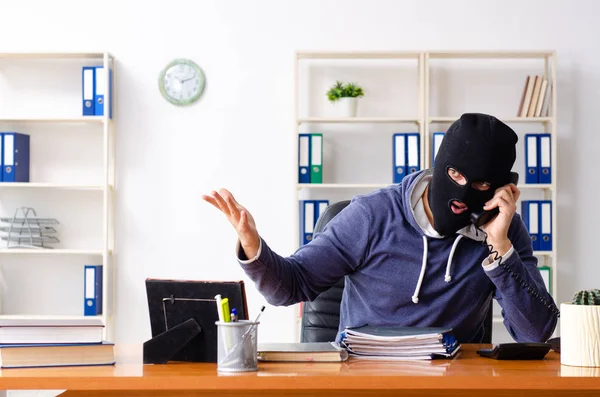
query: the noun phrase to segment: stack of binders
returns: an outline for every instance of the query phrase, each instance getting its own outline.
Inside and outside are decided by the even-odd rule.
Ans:
[[[404,177],[408,174],[416,172],[420,170],[420,135],[417,133],[395,133],[393,137],[393,183],[400,183]]]
[[[434,327],[364,326],[355,328],[347,328],[342,334],[341,343],[349,352],[351,357],[358,359],[381,360],[429,360],[439,358],[451,358],[460,350],[460,344],[455,338],[451,328]]]
[[[525,158],[526,176],[525,180],[526,184],[548,184],[552,183],[551,172],[551,135],[547,133],[541,133],[537,134],[525,134]]]
[[[82,68],[82,112],[83,116],[104,116],[106,82],[106,73],[103,66],[86,66]],[[108,93],[109,103],[108,101],[109,118],[112,118],[112,69],[109,69]]]
[[[310,134],[299,134],[299,178],[298,182],[302,184],[313,183],[323,183],[323,175],[322,171],[323,159],[323,136],[319,133],[314,133]]]

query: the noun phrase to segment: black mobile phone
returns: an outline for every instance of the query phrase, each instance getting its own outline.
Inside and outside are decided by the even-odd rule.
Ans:
[[[488,211],[472,212],[470,216],[471,221],[475,226],[480,227],[490,222],[493,218],[499,214],[499,208],[495,208]],[[512,183],[516,185],[518,184],[519,175],[515,172],[510,172],[509,180],[506,184]]]

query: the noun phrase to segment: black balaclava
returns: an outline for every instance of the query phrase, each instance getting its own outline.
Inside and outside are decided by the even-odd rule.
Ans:
[[[470,213],[474,211],[482,211],[485,203],[493,197],[496,189],[508,183],[510,173],[516,157],[516,144],[519,139],[513,130],[495,117],[485,114],[469,113],[463,115],[449,127],[443,139],[436,157],[432,180],[430,182],[428,192],[428,200],[433,216],[435,230],[441,235],[448,236],[453,234],[470,223]],[[466,185],[458,185],[448,174],[448,168],[453,168],[460,172],[467,180]],[[463,201],[469,209],[460,214],[453,213],[449,204],[454,200]],[[476,190],[472,186],[472,182],[487,182],[492,185],[485,191]]]

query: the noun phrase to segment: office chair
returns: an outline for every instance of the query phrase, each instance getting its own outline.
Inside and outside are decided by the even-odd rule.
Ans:
[[[335,341],[338,330],[340,318],[340,307],[344,285],[344,277],[329,289],[323,292],[312,301],[303,303],[301,327],[301,342],[322,342]],[[350,199],[330,204],[319,217],[313,231],[313,235],[322,231],[328,222],[332,219],[350,203]]]
[[[301,336],[300,340],[302,343],[315,342],[324,342],[335,341],[338,330],[340,318],[340,306],[345,283],[343,278],[329,289],[320,294],[312,301],[303,302],[301,326]],[[328,222],[332,219],[350,203],[350,200],[339,201],[328,206],[318,219],[312,234],[315,235],[323,230]],[[488,312],[484,321],[484,333],[481,343],[491,343],[492,338],[493,316],[493,306],[491,301]]]

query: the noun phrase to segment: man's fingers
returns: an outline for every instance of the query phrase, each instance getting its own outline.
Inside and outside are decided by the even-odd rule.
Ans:
[[[496,196],[503,197],[507,200],[510,200],[515,201],[514,196],[512,189],[508,186],[504,186],[496,192]]]
[[[515,212],[516,210],[516,205],[510,201],[506,200],[505,197],[495,197],[489,202],[490,203],[483,208],[486,210],[490,210],[497,207],[502,211],[503,210],[506,212]]]
[[[224,196],[225,201],[227,204],[228,210],[231,215],[237,218],[239,218],[240,214],[240,211],[236,202],[231,193],[227,192],[226,192]]]
[[[207,195],[202,195],[202,199],[207,202],[214,206],[216,209],[222,212],[222,210],[214,197]]]
[[[230,214],[229,208],[226,201],[225,200],[222,196],[222,195],[214,191],[212,193],[212,197],[214,198],[220,209],[225,215],[229,216]]]
[[[517,202],[520,196],[520,190],[516,185],[512,184],[510,184],[509,187],[513,194],[513,196],[515,203]]]

